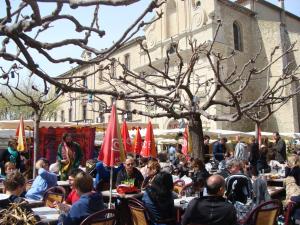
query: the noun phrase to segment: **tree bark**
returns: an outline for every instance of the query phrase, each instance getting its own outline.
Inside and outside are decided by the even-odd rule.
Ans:
[[[203,131],[202,123],[201,119],[200,114],[195,114],[197,115],[191,115],[189,122],[189,131],[192,138],[192,146],[193,152],[192,156],[195,158],[198,158],[202,160],[203,162],[204,158],[203,149],[204,144]]]
[[[37,112],[39,111],[34,110],[34,139],[33,141],[34,145],[33,162],[33,178],[37,177],[36,176],[36,170],[35,166],[37,159],[37,153],[39,145],[39,127],[41,118],[39,113]]]

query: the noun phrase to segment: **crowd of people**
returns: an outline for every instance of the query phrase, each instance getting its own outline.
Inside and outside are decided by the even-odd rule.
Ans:
[[[238,220],[246,216],[245,212],[239,212],[239,205],[249,205],[249,213],[253,207],[271,199],[264,174],[278,167],[285,171],[284,175],[295,181],[297,187],[300,183],[300,157],[296,152],[290,155],[288,160],[285,143],[279,134],[275,131],[273,145],[266,140],[259,146],[255,138],[250,138],[249,143],[243,142],[241,136],[236,137],[235,151],[231,152],[226,147],[227,138],[222,138],[212,144],[212,151],[209,150],[210,140],[209,136],[205,136],[204,160],[196,159],[182,153],[180,146],[171,146],[167,152],[160,152],[157,158],[145,158],[128,155],[124,163],[113,169],[113,189],[124,184],[136,187],[136,190],[142,190],[143,194],[140,200],[147,208],[152,224],[166,224],[160,221],[169,221],[174,218],[174,224],[179,223],[184,225],[191,224],[231,225],[238,224]],[[3,181],[6,193],[9,197],[5,203],[0,208],[7,208],[10,202],[19,202],[25,199],[41,200],[48,189],[57,185],[57,180],[68,180],[70,184],[70,191],[64,202],[54,202],[54,206],[58,208],[62,213],[57,224],[78,224],[89,215],[107,207],[100,192],[109,188],[111,170],[100,161],[95,163],[95,173],[89,173],[79,168],[83,153],[79,145],[73,141],[71,134],[65,134],[59,146],[56,165],[57,169],[49,170],[49,161],[44,158],[39,159],[35,165],[38,175],[34,180],[30,188],[26,191],[25,180],[20,171],[19,154],[15,149],[16,142],[12,141],[9,142],[7,151],[2,159],[3,173],[1,177]],[[181,221],[176,220],[176,209],[174,203],[174,199],[183,197],[182,195],[194,197],[185,210]],[[173,187],[177,180],[185,181],[184,191],[178,191]],[[287,191],[287,201],[291,199],[296,202],[300,202],[300,194],[295,196]],[[300,219],[296,216],[300,213],[295,210],[294,219]]]

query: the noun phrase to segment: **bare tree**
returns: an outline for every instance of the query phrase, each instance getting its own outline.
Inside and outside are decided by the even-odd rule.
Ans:
[[[216,41],[221,22],[219,21],[213,41],[198,44],[194,39],[189,41],[189,51],[181,52],[176,41],[171,44],[161,63],[156,63],[147,47],[139,38],[140,47],[147,59],[148,63],[147,69],[141,73],[128,69],[124,63],[113,58],[114,53],[127,43],[141,28],[162,18],[162,13],[158,10],[164,1],[153,0],[145,10],[112,46],[103,50],[99,50],[89,45],[90,37],[94,35],[101,38],[106,33],[100,29],[98,21],[99,10],[101,4],[110,4],[114,6],[134,3],[135,1],[122,1],[88,0],[89,5],[95,5],[95,9],[89,26],[85,26],[74,16],[66,14],[62,10],[65,4],[75,2],[74,7],[87,6],[81,1],[57,1],[55,9],[47,15],[41,15],[39,3],[27,0],[22,2],[16,9],[12,9],[10,1],[6,1],[6,16],[0,19],[0,31],[3,38],[0,53],[1,58],[21,65],[29,70],[35,75],[43,79],[45,90],[47,89],[47,82],[55,86],[63,92],[75,92],[92,94],[105,102],[104,95],[113,96],[118,99],[131,102],[133,106],[131,110],[124,108],[119,108],[120,110],[150,117],[186,118],[189,122],[189,127],[192,134],[194,157],[202,159],[203,134],[202,121],[205,116],[208,120],[236,122],[246,113],[250,115],[252,110],[258,107],[268,107],[272,101],[273,107],[283,104],[299,92],[299,88],[290,88],[293,83],[298,80],[298,66],[294,69],[288,68],[274,77],[268,78],[265,73],[285,55],[292,54],[295,50],[293,44],[264,65],[259,64],[260,51],[242,65],[237,65],[235,60],[238,55],[233,51],[227,55],[218,50],[220,47]],[[108,76],[103,79],[103,83],[109,84],[111,89],[93,89],[76,85],[76,81],[72,82],[53,78],[39,66],[39,57],[46,58],[49,63],[55,64],[68,62],[83,65],[107,64],[91,73],[84,75],[86,77],[110,68],[112,64],[121,68],[123,72],[115,77]],[[42,33],[49,31],[54,22],[59,22],[65,20],[75,25],[75,33],[84,36],[68,39],[64,37],[57,42],[49,43],[39,38]],[[96,57],[86,61],[72,56],[59,58],[51,55],[51,50],[62,48],[71,45],[92,53]],[[257,90],[255,94],[249,96],[249,89],[258,77],[263,77],[267,80],[272,79],[263,90]],[[146,15],[153,11],[157,11],[155,19],[148,22],[143,21]],[[199,72],[202,65],[209,72],[205,80]],[[13,43],[17,49],[15,53],[9,52],[8,43]],[[71,71],[65,79],[72,77],[81,78]],[[35,57],[31,50],[35,50],[40,54]],[[31,10],[31,15],[27,14]],[[219,109],[221,113],[216,112]]]
[[[25,113],[25,117],[32,116],[34,123],[33,131],[34,129],[34,158],[33,160],[35,165],[37,157],[37,151],[39,144],[39,128],[40,122],[42,117],[48,117],[52,115],[54,111],[56,111],[59,105],[59,100],[60,94],[48,93],[49,88],[42,88],[42,90],[48,90],[45,92],[41,91],[33,82],[29,80],[24,84],[20,83],[20,78],[18,70],[21,69],[15,67],[13,72],[14,72],[13,80],[11,82],[11,77],[7,76],[4,81],[5,82],[0,82],[1,88],[1,94],[0,92],[1,101],[4,101],[2,106],[7,107],[11,107],[7,110],[13,112],[13,107],[18,109],[17,113],[14,113],[14,116],[20,117],[20,114]],[[36,171],[34,165],[33,170],[33,177],[35,177]],[[0,105],[0,109],[2,108]]]

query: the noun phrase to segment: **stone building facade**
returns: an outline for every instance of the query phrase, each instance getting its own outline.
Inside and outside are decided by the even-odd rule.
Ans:
[[[243,65],[261,49],[261,53],[257,65],[262,67],[269,62],[274,47],[278,45],[284,49],[289,44],[300,39],[300,18],[284,10],[283,1],[277,6],[262,0],[239,0],[234,2],[226,0],[169,0],[161,7],[164,13],[162,18],[144,29],[145,36],[136,38],[118,50],[113,57],[123,62],[128,67],[141,75],[148,70],[148,58],[141,50],[135,40],[142,40],[147,47],[156,65],[162,64],[165,58],[165,53],[173,42],[178,43],[178,48],[181,54],[188,56],[190,51],[189,39],[197,40],[198,43],[212,41],[218,25],[218,19],[223,22],[217,36],[215,48],[225,54],[235,51],[237,52],[236,65]],[[109,114],[104,111],[104,105],[98,101],[96,96],[91,96],[75,93],[67,93],[63,95],[63,103],[55,119],[65,121],[89,121],[93,123],[100,123],[108,121]],[[299,132],[299,116],[300,98],[296,97],[291,100],[262,125],[265,131]],[[247,91],[247,98],[253,98],[257,90],[261,90],[279,74],[287,63],[293,60],[300,65],[300,50],[288,58],[282,58],[271,70],[252,82]],[[104,70],[77,82],[77,86],[83,86],[94,89],[111,89],[109,85],[103,84],[103,80],[110,76],[116,76],[121,70],[117,67],[111,67],[110,71]],[[244,121],[235,123],[210,121],[203,119],[203,125],[205,129],[223,129],[249,131],[254,129],[254,122]],[[82,66],[59,76],[62,78],[76,76],[83,76],[97,70],[100,65]],[[200,79],[210,79],[213,75],[206,58],[200,58],[195,70],[200,75]],[[174,128],[178,124],[171,119],[165,118],[159,118],[151,120],[163,129]],[[127,114],[119,117],[127,117],[128,121],[144,123],[149,119],[142,116]],[[213,113],[223,113],[226,109],[219,106],[208,109]],[[233,65],[229,62],[224,65],[224,70],[231,70]],[[125,108],[130,109],[131,105],[123,101]],[[109,96],[105,102],[114,101]],[[86,60],[90,59],[89,54],[85,53]],[[298,42],[296,48],[300,47]],[[152,108],[148,110],[156,110]]]

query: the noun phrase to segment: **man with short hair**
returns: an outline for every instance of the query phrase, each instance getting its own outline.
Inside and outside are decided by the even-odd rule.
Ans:
[[[226,146],[227,138],[223,137],[224,138],[219,139],[219,141],[215,142],[213,146],[213,155],[214,159],[220,162],[223,160],[224,160],[224,158],[226,151]]]
[[[223,177],[219,175],[212,175],[207,179],[206,186],[207,191],[208,195],[198,198],[193,199],[189,204],[183,216],[182,225],[193,224],[199,224],[222,225],[236,225],[237,223],[236,212],[234,206],[226,201],[223,197],[225,189],[225,181]]]
[[[130,157],[128,158],[127,158],[124,164],[124,168],[120,171],[118,173],[116,182],[116,186],[126,183],[134,184],[135,187],[139,189],[140,189],[143,182],[144,178],[140,171],[136,168],[134,166],[134,159]]]
[[[204,156],[204,163],[208,163],[210,160],[209,144],[210,138],[208,135],[204,135],[204,146],[203,150]]]
[[[32,184],[31,188],[28,191],[25,196],[27,198],[37,200],[41,200],[46,190],[52,187],[57,185],[57,178],[56,174],[49,172],[49,161],[45,158],[40,158],[36,163],[36,168],[38,172],[38,176],[37,176]]]
[[[287,160],[286,151],[286,146],[285,142],[281,137],[278,132],[274,132],[273,135],[273,139],[275,140],[275,144],[274,144],[273,148],[275,152],[275,160],[276,160],[282,164]]]
[[[88,173],[81,171],[76,176],[74,180],[74,187],[77,193],[81,198],[73,204],[68,212],[60,215],[59,220],[59,225],[78,225],[87,217],[92,214],[105,208],[104,206],[103,199],[101,194],[97,192],[93,192],[93,178]]]

